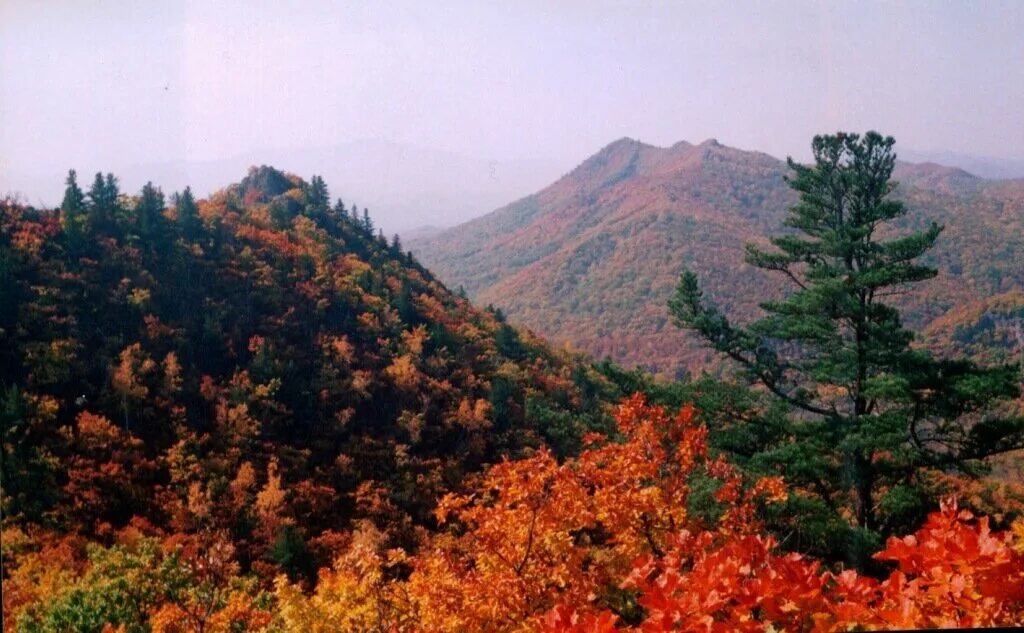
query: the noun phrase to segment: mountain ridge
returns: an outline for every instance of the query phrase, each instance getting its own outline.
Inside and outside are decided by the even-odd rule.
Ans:
[[[700,366],[707,360],[698,349],[663,340],[684,338],[684,334],[669,328],[664,305],[683,266],[695,267],[708,274],[708,291],[725,311],[747,318],[757,314],[756,298],[779,287],[779,282],[741,263],[744,245],[780,231],[785,211],[796,200],[786,183],[787,163],[764,153],[731,148],[711,139],[695,145],[685,141],[661,148],[627,137],[609,143],[556,182],[533,194],[427,239],[410,241],[411,249],[447,284],[464,287],[472,298],[501,307],[511,318],[558,342],[571,342],[589,353],[672,373]],[[961,294],[976,299],[983,293],[1011,290],[1024,281],[1009,263],[1024,254],[1018,216],[1024,202],[1024,181],[988,181],[955,167],[899,162],[896,168],[897,193],[911,209],[901,226],[917,226],[926,215],[949,226],[931,262],[944,270],[933,284],[941,289],[905,300],[912,324],[923,325],[953,306]],[[984,243],[986,248],[960,253],[955,244]],[[968,223],[963,213],[976,213]],[[983,260],[995,256],[994,266]]]

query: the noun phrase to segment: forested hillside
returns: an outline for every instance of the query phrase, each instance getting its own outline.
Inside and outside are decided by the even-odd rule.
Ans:
[[[560,351],[445,288],[394,240],[375,233],[367,211],[329,200],[326,183],[261,167],[208,199],[196,201],[188,189],[168,200],[150,183],[135,197],[120,193],[115,177],[98,174],[86,193],[71,172],[60,210],[35,209],[7,199],[0,208],[3,628],[22,632],[177,633],[420,631],[811,630],[1024,624],[1024,526],[1020,491],[961,476],[986,470],[981,459],[1011,449],[1022,422],[1013,418],[958,419],[1018,395],[1010,368],[981,371],[963,362],[945,384],[952,394],[925,405],[936,438],[967,437],[969,469],[958,460],[920,461],[926,454],[890,433],[876,463],[899,466],[876,480],[877,524],[864,520],[833,452],[848,449],[802,432],[807,421],[740,384],[703,380],[674,384]],[[992,515],[979,519],[944,495]]]
[[[504,323],[499,313],[479,310],[447,290],[405,252],[376,233],[366,212],[328,201],[326,184],[315,176],[311,182],[263,166],[207,200],[194,200],[189,190],[168,200],[151,184],[135,197],[119,193],[115,177],[98,175],[87,193],[71,177],[61,210],[37,210],[6,200],[0,208],[0,411],[3,423],[3,518],[36,545],[69,541],[72,551],[89,541],[108,544],[126,527],[148,536],[177,539],[195,552],[224,551],[232,563],[270,579],[277,571],[305,580],[331,561],[353,521],[370,520],[396,545],[414,543],[417,530],[430,523],[436,498],[459,487],[467,473],[544,443],[560,453],[577,450],[583,433],[609,424],[601,379],[585,364]],[[8,591],[5,579],[5,610],[26,597]]]
[[[743,263],[744,246],[780,230],[785,210],[796,200],[784,181],[788,171],[785,163],[765,154],[728,148],[712,140],[694,146],[684,142],[662,149],[624,138],[607,146],[550,187],[478,219],[412,244],[413,252],[450,287],[463,286],[478,303],[499,305],[514,322],[521,323],[558,342],[569,342],[594,355],[673,374],[705,365],[711,357],[691,340],[671,329],[665,306],[680,270],[687,267],[699,273],[709,294],[726,314],[747,322],[759,314],[757,303],[779,280]],[[927,261],[940,270],[940,276],[900,300],[909,324],[920,328],[964,303],[1024,287],[1024,181],[985,181],[958,169],[929,164],[898,164],[894,177],[902,183],[897,195],[907,202],[909,214],[896,228],[920,228],[933,220],[947,227]]]

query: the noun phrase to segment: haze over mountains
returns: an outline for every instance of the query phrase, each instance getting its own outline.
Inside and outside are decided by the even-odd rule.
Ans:
[[[201,197],[213,192],[253,165],[269,164],[286,166],[297,174],[321,174],[334,190],[345,193],[345,203],[370,208],[377,224],[389,233],[396,231],[408,232],[422,226],[450,226],[470,219],[548,184],[572,165],[546,158],[526,159],[466,155],[444,150],[382,140],[368,139],[321,147],[264,149],[215,160],[173,160],[123,166],[102,164],[77,166],[81,174],[90,175],[98,170],[116,172],[125,191],[136,191],[150,179],[168,192],[190,186]],[[47,206],[59,205],[66,165],[52,171],[21,172],[25,167],[16,161],[7,166],[0,158],[0,193],[19,192],[32,204]]]
[[[365,139],[321,146],[264,148],[213,160],[173,159],[142,163],[108,164],[76,164],[80,174],[90,175],[96,171],[117,173],[125,191],[137,191],[150,179],[167,191],[180,190],[189,185],[201,197],[213,192],[253,165],[280,165],[303,175],[320,174],[339,191],[352,198],[345,201],[370,208],[379,225],[389,234],[398,230],[407,241],[424,237],[469,220],[547,186],[572,168],[573,162],[559,156],[537,153],[528,158],[509,156],[461,153],[440,148],[380,139]],[[0,193],[16,193],[36,206],[54,206],[60,202],[63,178],[69,165],[52,165],[50,169],[34,168],[0,155]],[[928,162],[956,166],[984,178],[1024,178],[1024,161],[947,151],[926,152],[902,149],[901,156],[912,162]]]
[[[784,162],[766,154],[729,148],[712,139],[696,145],[684,141],[663,149],[624,137],[604,148],[554,184],[487,215],[411,245],[422,261],[452,287],[461,286],[480,304],[494,303],[513,319],[558,342],[570,342],[595,355],[672,373],[703,365],[711,357],[670,324],[665,305],[684,266],[695,270],[702,277],[707,292],[726,313],[744,320],[758,313],[758,302],[785,285],[742,263],[744,245],[780,230],[784,212],[795,198],[783,179],[789,171]],[[912,325],[921,327],[959,304],[1024,288],[1024,180],[987,181],[961,169],[936,164],[899,164],[895,176],[902,182],[897,192],[911,210],[901,225],[918,227],[933,219],[947,227],[929,261],[940,269],[939,277],[900,300]]]

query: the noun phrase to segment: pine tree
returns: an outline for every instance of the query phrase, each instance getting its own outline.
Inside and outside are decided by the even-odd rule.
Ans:
[[[899,312],[884,301],[902,287],[934,277],[937,271],[918,262],[943,230],[934,223],[922,231],[884,240],[882,228],[905,214],[905,205],[889,196],[896,184],[890,180],[896,157],[893,139],[873,132],[814,137],[814,166],[788,162],[795,175],[788,182],[800,196],[784,224],[794,231],[771,239],[773,250],[747,246],[747,263],[780,274],[794,289],[787,298],[762,304],[767,316],[744,328],[732,325],[715,307],[704,301],[694,273],[685,270],[669,309],[675,322],[742,367],[742,375],[780,398],[795,412],[785,436],[796,439],[775,447],[761,456],[820,492],[825,502],[842,514],[848,508],[860,529],[876,534],[890,532],[922,515],[928,502],[918,485],[917,471],[923,467],[970,469],[978,460],[1022,445],[1023,420],[1001,418],[989,412],[995,401],[1018,393],[1009,368],[980,369],[965,361],[938,361],[911,345],[914,335],[903,327]]]
[[[407,279],[403,279],[400,289],[395,301],[395,307],[403,323],[407,325],[415,325],[421,322],[421,319],[416,308],[411,285]]]
[[[83,243],[85,231],[84,225],[85,195],[77,183],[76,171],[72,169],[68,174],[66,181],[66,187],[61,207],[61,223],[67,240],[68,248],[73,251],[80,249]]]
[[[190,188],[187,186],[181,194],[175,196],[175,200],[177,211],[178,223],[181,228],[183,236],[190,241],[195,240],[200,234],[202,227],[202,222],[199,216],[195,200]]]
[[[368,208],[363,208],[362,226],[365,232],[369,235],[373,235],[374,226],[369,214]]]
[[[116,178],[112,174],[108,173],[105,178],[102,173],[97,172],[88,194],[90,203],[89,210],[91,222],[90,223],[94,230],[107,230],[114,218],[118,200],[119,190]]]
[[[402,250],[400,237],[397,233],[393,235],[390,248],[396,255],[401,256]]]
[[[324,180],[321,176],[315,175],[311,177],[310,183],[305,188],[304,192],[306,203],[307,211],[311,216],[316,217],[325,215],[329,207],[329,194],[327,186]]]
[[[345,206],[341,198],[338,198],[335,204],[333,209],[336,216],[341,219],[348,219],[348,211]]]
[[[144,186],[135,207],[137,228],[141,237],[150,240],[157,240],[161,238],[163,218],[165,203],[163,193],[149,181]]]

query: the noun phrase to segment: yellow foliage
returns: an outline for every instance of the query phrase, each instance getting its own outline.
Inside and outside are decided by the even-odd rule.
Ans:
[[[410,331],[403,331],[401,334],[402,339],[408,353],[413,356],[418,358],[422,355],[423,347],[425,341],[429,336],[425,326],[421,325]]]
[[[181,368],[175,353],[172,351],[167,353],[163,362],[164,380],[165,389],[170,393],[176,393],[180,390],[182,385]]]
[[[407,354],[397,357],[385,370],[386,375],[401,389],[410,392],[416,391],[423,377],[416,367],[411,355]]]
[[[400,552],[382,552],[383,535],[367,522],[354,533],[352,543],[344,555],[338,558],[332,570],[322,572],[314,595],[306,596],[300,588],[288,582],[285,576],[279,576],[275,582],[275,594],[285,630],[306,633],[347,633],[357,631],[393,631],[398,623],[398,615],[393,606],[402,600],[385,579],[384,567],[403,561],[405,556]]]
[[[136,307],[140,307],[146,304],[151,298],[151,294],[150,290],[143,288],[134,288],[128,298],[129,303]]]
[[[124,349],[119,356],[119,363],[111,379],[113,388],[125,398],[145,398],[150,390],[141,382],[141,378],[152,372],[156,365],[142,349],[140,343],[133,343]]]
[[[286,496],[285,490],[281,487],[281,480],[276,459],[272,459],[268,465],[268,482],[256,496],[256,509],[259,516],[268,524],[275,524],[281,521],[280,514],[283,509]]]
[[[354,359],[354,348],[345,335],[340,336],[330,336],[326,338],[323,346],[325,351],[336,360],[340,361],[346,364],[351,364]]]

